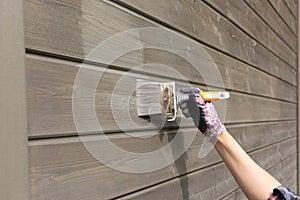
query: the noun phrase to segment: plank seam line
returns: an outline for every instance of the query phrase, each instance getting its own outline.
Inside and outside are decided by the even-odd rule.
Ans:
[[[292,15],[294,18],[296,22],[297,20],[297,18],[292,11],[290,7],[289,5],[288,7],[288,3],[287,5],[286,0],[283,1],[286,6],[287,7],[289,11]]]
[[[295,137],[297,136],[292,136],[290,137],[289,137],[276,141],[276,143],[271,143],[264,146],[259,147],[252,150],[247,151],[246,150],[247,154],[254,153],[257,151],[270,147],[274,145],[274,146],[284,142],[286,142],[290,140],[291,141],[297,138]]]
[[[106,67],[106,65],[102,63],[92,61],[88,61],[74,57],[65,55],[63,55],[47,52],[31,49],[26,48],[26,55],[34,57],[40,57],[48,59],[53,59],[57,61],[65,61],[74,62],[74,64],[80,64],[84,62],[86,64],[93,65],[98,67],[127,72],[130,70],[132,72],[141,75],[149,75],[154,77],[170,79],[171,77],[166,76],[152,73],[148,72],[144,72],[136,70],[127,69],[119,66],[113,65]],[[247,94],[252,96],[256,96],[265,98],[279,100],[283,100],[292,103],[296,103],[290,100],[275,98],[268,96],[257,94],[226,88],[224,88],[231,91],[235,91],[241,93]],[[255,67],[251,66],[250,67],[263,73],[273,78],[281,81],[285,83],[294,88],[296,88],[296,86],[289,82],[283,79],[276,76],[255,68]],[[209,86],[221,89],[223,89],[218,86],[208,85],[206,85],[202,83],[198,83],[194,81],[187,81],[192,84],[197,84],[201,86]],[[175,80],[183,82],[187,82],[184,80],[176,78],[172,78],[174,80]]]
[[[291,83],[264,70],[240,58],[214,46],[191,35],[183,31],[164,22],[154,17],[132,7],[121,2],[117,2],[117,0],[110,0],[110,2],[109,3],[113,5],[117,4],[118,5],[122,7],[119,9],[122,9],[126,11],[128,10],[132,12],[138,16],[144,17],[146,19],[156,25],[159,25],[166,28],[176,31],[181,34],[185,35],[185,36],[190,38],[201,44],[202,44],[209,48],[225,55],[236,60],[241,62],[254,68],[269,75],[279,79],[291,85],[295,86],[295,85]],[[293,69],[295,71],[294,67],[289,66],[289,68]]]
[[[219,200],[226,199],[224,198],[228,197],[235,192],[237,192],[240,188],[241,187],[236,187],[236,188],[232,190],[228,193],[227,193],[218,199]]]
[[[115,200],[132,194],[148,189],[155,186],[163,184],[168,182],[179,178],[184,177],[191,174],[197,173],[200,171],[204,170],[208,168],[215,167],[217,167],[225,163],[223,161],[219,161],[217,162],[209,165],[198,169],[193,170],[189,172],[181,174],[172,178],[167,179],[158,183],[150,185],[146,187],[142,188],[129,192],[125,194],[120,195],[116,197],[110,198],[110,200]],[[265,146],[265,148],[261,148],[257,150],[258,151],[267,148],[271,146],[275,146],[278,145],[278,144],[290,139],[285,139],[287,140],[282,140],[282,141],[277,143]],[[282,162],[282,160],[280,160],[280,161],[273,165],[269,168],[267,169],[269,169],[277,165],[277,164]],[[249,152],[246,153],[248,154],[257,152],[255,151],[251,151]],[[292,155],[295,154],[294,152]],[[291,156],[290,154],[288,157]]]
[[[111,65],[107,66],[106,64],[93,61],[85,60],[70,56],[57,54],[48,52],[31,49],[26,48],[26,55],[35,57],[39,57],[50,58],[56,60],[60,59],[60,61],[73,62],[74,62],[74,64],[78,65],[82,63],[86,64],[91,65],[105,69],[117,70],[118,71],[127,72],[129,71],[134,74],[141,75],[148,75],[154,77],[161,78],[170,79],[182,82],[187,82],[184,80],[177,78],[165,76],[163,75],[140,71],[132,69],[129,69],[115,65]],[[187,81],[190,83],[198,84],[198,85],[202,86],[206,86],[206,85],[202,83],[197,83],[193,81]],[[211,86],[217,88],[221,88],[217,86],[207,85],[207,86]],[[294,87],[296,87],[294,85],[290,84],[288,84]],[[278,78],[277,78],[277,79],[281,80]]]
[[[256,125],[263,124],[271,123],[282,122],[296,122],[296,119],[279,119],[277,120],[267,120],[255,121],[251,121],[237,122],[233,122],[223,123],[226,125],[231,125],[229,126],[235,125],[242,125],[242,126],[246,124],[251,124],[249,125],[254,124],[252,125],[258,124]],[[235,127],[237,126],[233,126]]]
[[[295,122],[295,120],[270,120],[268,121],[256,121],[229,123],[224,123],[224,124],[227,128],[231,128],[246,127],[253,125],[259,126],[276,123],[276,124],[282,122]],[[75,138],[73,139],[79,138],[78,133],[74,132],[67,135],[61,134],[44,135],[32,136],[28,136],[28,141],[40,141],[52,139]],[[117,130],[119,131],[101,132],[88,132],[83,135],[79,136],[81,137],[100,136],[104,134],[109,135],[123,134],[124,132],[125,131]],[[157,129],[141,129],[139,130],[135,129],[133,130],[129,130],[125,132],[142,132],[153,131]],[[166,130],[173,131],[178,129],[178,127],[168,127],[170,128],[166,128]],[[184,126],[180,128],[188,129],[195,128],[194,126]],[[172,134],[172,131],[171,133],[168,134]]]
[[[297,37],[297,33],[294,32],[294,31],[286,21],[277,10],[269,0],[266,1],[271,5],[271,6],[273,9],[278,15],[287,26],[296,37]]]
[[[179,178],[187,175],[192,173],[196,173],[198,171],[204,170],[211,167],[216,166],[218,166],[225,162],[222,161],[219,161],[217,162],[198,169],[193,170],[187,173],[182,174],[178,176],[173,176],[175,177],[169,178],[167,179],[145,187],[141,188],[138,189],[121,195],[108,199],[110,200],[115,200],[132,194],[148,189],[158,185],[160,185]]]
[[[246,1],[248,0],[243,0],[244,3],[259,17],[264,23],[268,25],[269,28],[270,26],[270,28],[282,41],[292,49],[293,49],[286,41],[285,38],[280,35],[271,25],[272,24],[269,24],[256,10]],[[293,37],[294,35],[296,39],[298,37],[291,31],[293,35]],[[294,51],[296,50],[292,50],[296,53],[296,54],[298,53]]]
[[[119,66],[113,65],[106,67],[106,65],[102,63],[94,62],[84,61],[85,64],[92,65],[100,68],[107,69],[115,70],[119,71],[126,72],[130,71],[132,74],[139,75],[146,75],[154,77],[167,79],[170,80],[174,80],[178,81],[182,83],[186,83],[186,81],[181,79],[153,73],[140,71],[136,70],[127,69]],[[79,64],[83,63],[83,60],[81,61],[73,59],[73,57],[69,58],[63,58],[57,57],[54,55],[46,55],[41,52],[37,53],[36,51],[34,52],[27,52],[26,55],[31,56],[34,58],[39,57],[48,59],[52,59],[58,62],[59,61],[74,62],[75,65],[79,65]],[[259,97],[276,101],[283,101],[287,103],[296,104],[297,104],[297,102],[286,99],[281,99],[277,97],[273,97],[266,95],[258,94],[245,91],[238,90],[226,87],[224,88],[226,90],[255,97]],[[218,86],[211,85],[207,85],[193,81],[188,80],[188,83],[197,85],[205,87],[207,86],[209,87],[213,87],[217,89],[223,89],[222,87]],[[272,77],[285,83],[287,83],[276,77]],[[289,84],[290,87],[297,88],[294,86]]]
[[[249,33],[233,20],[231,19],[221,12],[210,3],[206,0],[202,1],[209,7],[217,13],[219,14],[228,21],[239,29],[247,35],[252,39],[258,43],[266,49],[268,50],[278,58],[294,69],[297,69],[293,66],[283,58],[279,55],[264,44],[259,40],[257,39]],[[292,50],[296,55],[296,52],[288,45],[287,45],[290,50]],[[269,27],[266,23],[265,25],[267,25]],[[281,41],[283,41],[282,38]]]
[[[290,46],[282,36],[270,25],[272,24],[269,24],[256,10],[246,1],[248,0],[243,0],[244,3],[255,13],[256,13],[257,16],[263,21],[272,29],[274,33],[278,35],[279,38],[281,38],[281,40],[285,42],[288,46]],[[288,29],[292,32],[293,36],[297,39],[297,37],[294,33],[294,32],[289,29],[289,26]],[[278,15],[277,12],[276,14]],[[297,53],[296,51],[295,53]]]
[[[264,99],[269,99],[279,101],[283,102],[281,101],[283,101],[287,103],[295,104],[295,105],[298,103],[290,100],[285,99],[281,99],[277,97],[272,97],[259,94],[252,93],[248,92],[242,91],[237,90],[228,88],[225,87],[225,90],[231,92],[229,91],[236,92],[242,94],[244,94],[250,96],[256,97],[260,97]]]
[[[289,63],[275,53],[260,42],[250,35],[234,22],[221,13],[220,14],[221,16],[230,23],[234,25],[243,32],[249,37],[255,41],[272,54],[276,57],[278,58],[288,66],[293,69],[297,69],[294,67]],[[144,16],[148,16],[146,17],[153,20],[154,18],[156,22],[160,20],[160,24],[167,24],[167,23],[152,16],[146,13],[127,4],[122,2],[120,2],[117,0],[109,0],[128,9],[132,7],[131,11],[134,11],[140,14],[143,13]],[[206,3],[204,4],[206,5],[216,12],[218,13],[220,12],[216,10],[212,7]],[[191,36],[189,33],[183,32],[185,31],[180,30],[181,31],[190,36],[190,37],[194,37],[195,36]],[[185,2],[192,6],[190,3],[185,0]],[[173,29],[178,29],[178,28],[173,27]],[[197,10],[199,9],[195,8],[193,8]],[[293,49],[292,51],[295,53]],[[170,26],[172,25],[167,25]],[[197,40],[199,40],[198,38]]]

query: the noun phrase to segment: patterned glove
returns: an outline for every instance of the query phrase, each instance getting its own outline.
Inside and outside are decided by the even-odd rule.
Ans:
[[[298,196],[288,188],[281,186],[278,187],[274,189],[272,195],[267,199],[270,200],[300,200],[300,197]]]
[[[216,142],[218,137],[222,132],[226,130],[225,126],[222,123],[219,119],[216,110],[214,106],[211,102],[206,102],[204,101],[199,93],[202,92],[199,88],[182,88],[184,89],[180,89],[180,92],[186,95],[189,95],[189,98],[178,103],[178,105],[181,109],[183,114],[187,117],[191,117],[192,118],[195,125],[207,138],[209,142],[214,143]]]

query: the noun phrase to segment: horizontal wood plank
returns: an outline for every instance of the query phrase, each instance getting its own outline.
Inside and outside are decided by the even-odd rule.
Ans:
[[[67,198],[74,199],[94,199],[100,197],[104,199],[112,198],[133,191],[156,184],[186,173],[191,172],[220,161],[216,151],[212,151],[208,156],[203,159],[198,159],[198,151],[203,139],[203,135],[197,135],[194,141],[188,151],[174,163],[167,167],[151,173],[139,174],[135,174],[125,173],[110,169],[101,163],[91,155],[83,145],[79,138],[58,138],[29,141],[31,199],[63,199]],[[242,144],[247,151],[253,151],[253,155],[260,163],[263,167],[267,167],[279,159],[282,159],[294,152],[296,148],[295,143],[296,126],[295,122],[284,122],[280,123],[268,123],[228,127],[229,132]],[[134,152],[147,152],[159,149],[167,144],[176,132],[172,131],[168,131],[163,135],[156,135],[145,139],[129,137],[124,134],[115,134],[109,135],[110,140],[115,144],[124,149]],[[228,184],[224,178],[226,172],[224,167],[215,166],[208,169],[209,173],[218,173],[220,192],[227,188],[223,186]],[[197,179],[200,185],[194,184],[198,187],[206,186],[205,180],[209,180],[209,177],[205,178],[207,173],[201,172],[201,177]],[[84,136],[84,141],[89,141],[91,142],[106,139],[100,135],[98,136]],[[127,158],[120,158],[121,154],[113,154],[108,151],[109,155],[108,159],[114,159],[118,162]],[[190,128],[177,133],[184,138],[195,130]],[[211,180],[207,184],[215,184],[215,180]],[[153,132],[147,132],[151,136]],[[262,149],[266,145],[272,145]],[[262,150],[256,152],[257,148]],[[180,145],[175,147],[180,148]],[[137,132],[136,135],[141,134]],[[142,159],[142,157],[136,157]]]
[[[276,174],[275,176],[283,186],[285,186],[296,192],[298,188],[294,187],[297,185],[297,153],[295,154],[290,156],[285,159],[281,162],[276,165],[269,170],[271,174]]]
[[[288,8],[285,2],[281,0],[269,0],[269,1],[274,8],[288,25],[295,34],[297,34],[298,33],[297,28],[297,19],[296,19]]]
[[[229,194],[223,198],[219,199],[222,200],[247,200],[246,196],[244,195],[241,189],[236,189],[235,191]]]
[[[295,49],[292,50],[259,16],[250,8],[249,8],[245,2],[241,1],[228,0],[224,1],[210,0],[206,0],[207,3],[220,12],[240,27],[246,32],[250,35],[255,38],[256,41],[264,45],[282,59],[288,63],[296,69],[297,53],[296,55],[297,50]]]
[[[298,8],[297,10],[298,6],[298,2],[293,0],[287,0],[283,1],[285,2],[288,8],[289,8],[293,15],[296,20],[298,21],[297,16],[298,16],[297,12],[298,14]]]
[[[271,28],[279,34],[281,38],[295,50],[297,49],[297,34],[294,33],[276,12],[268,1],[254,0],[244,0],[249,6],[250,7],[267,23],[268,23]]]
[[[175,47],[191,56],[198,55],[192,44],[199,45],[207,52],[200,60],[202,66],[210,66],[215,63],[223,79],[225,89],[231,93],[231,99],[226,102],[226,127],[242,146],[260,165],[292,189],[296,187],[296,148],[297,68],[296,63],[297,39],[295,33],[294,21],[285,22],[291,18],[295,11],[291,7],[294,3],[277,0],[263,1],[254,0],[234,2],[235,8],[226,6],[226,1],[218,4],[213,0],[206,0],[211,6],[202,1],[184,0],[175,1],[161,0],[156,2],[133,0],[55,0],[51,1],[25,0],[26,79],[30,172],[30,195],[33,200],[54,199],[108,199],[113,198],[128,199],[224,199],[241,199],[245,198],[214,149],[206,158],[198,159],[198,152],[204,138],[189,119],[179,117],[174,123],[168,123],[161,129],[161,124],[149,123],[149,119],[137,117],[135,93],[127,100],[129,89],[135,88],[135,80],[139,78],[162,82],[174,80],[178,86],[186,86],[188,82],[205,90],[206,86],[205,78],[188,62],[174,53],[155,49],[145,49],[129,52],[116,59],[109,68],[105,68],[107,63],[87,57],[98,44],[120,32],[142,27],[168,27],[192,38],[191,45]],[[142,154],[160,149],[168,144],[177,136],[181,138],[181,143],[171,146],[171,153],[174,154],[182,149],[189,136],[196,132],[197,134],[189,149],[177,160],[167,167],[150,173],[134,174],[122,172],[110,168],[97,160],[84,146],[83,141],[96,147],[101,143],[103,152],[107,152],[106,159],[123,166],[138,161],[141,165],[154,165],[156,161],[147,160]],[[84,65],[89,74],[103,73],[95,92],[95,110],[102,129],[90,124],[92,117],[87,109],[82,109],[82,117],[86,120],[84,135],[79,139],[74,121],[72,103],[77,102],[89,102],[93,96],[85,96],[81,99],[72,98],[72,91],[91,91],[92,87],[88,81],[82,86],[73,86],[82,61],[87,58],[91,63]],[[172,48],[172,39],[163,36],[142,34],[131,38],[134,43],[153,41]],[[138,154],[133,157],[127,157],[118,152],[110,152],[107,148],[107,138],[118,147]],[[109,48],[111,55],[115,55],[117,48],[123,48],[120,44]],[[211,86],[216,89],[222,87],[217,80]],[[153,63],[162,64],[159,69]],[[145,63],[149,63],[139,68],[135,67]],[[121,90],[117,90],[119,85],[123,86]],[[216,102],[217,110],[221,105]],[[120,102],[113,105],[111,101]],[[185,77],[178,76],[178,72]],[[124,134],[128,130],[130,135]],[[224,14],[219,14],[215,9]]]
[[[284,62],[264,47],[247,35],[237,27],[222,16],[213,10],[202,1],[194,1],[190,0],[184,1],[172,1],[164,0],[152,5],[150,1],[122,0],[115,0],[115,2],[119,2],[127,6],[158,20],[190,35],[221,50],[226,52],[229,54],[256,66],[262,69],[272,73],[270,68],[278,65],[286,70],[289,69],[285,67],[295,67],[295,65],[290,66]],[[181,14],[185,12],[185,16]],[[276,62],[270,63],[276,60]]]
[[[72,95],[76,74],[80,65],[79,63],[32,55],[27,55],[26,64],[27,76],[28,132],[30,137],[39,137],[65,135],[74,135],[76,132],[73,115],[72,102],[81,101],[89,101],[89,97],[83,97],[83,99],[72,99]],[[95,132],[111,132],[144,129],[149,123],[148,119],[140,118],[136,116],[136,103],[134,94],[130,100],[131,90],[135,90],[135,79],[140,78],[164,82],[172,79],[156,78],[152,76],[130,73],[112,69],[107,69],[95,66],[85,67],[92,75],[97,71],[103,72],[101,79],[98,84],[95,96],[96,110],[99,122],[102,127],[102,131],[97,127],[91,125],[86,127],[86,133]],[[227,112],[226,123],[248,122],[255,121],[290,120],[295,119],[296,111],[296,104],[283,101],[269,99],[256,96],[243,94],[236,92],[231,92],[231,98],[227,102],[226,108],[228,111],[239,110],[244,112]],[[240,87],[244,90],[251,92],[263,93],[264,91],[274,95],[279,98],[280,95],[285,98],[290,96],[295,99],[294,88],[291,88],[291,92],[287,91],[291,86],[281,84],[275,79],[270,78],[264,90],[260,84],[265,83],[268,79],[261,74],[250,71],[245,72],[242,70],[233,69],[231,72],[229,67],[227,75],[230,74],[229,80],[234,80],[229,87],[234,88]],[[254,80],[242,85],[239,81],[243,73],[247,73]],[[182,125],[189,126],[193,126],[191,119],[181,118]],[[122,117],[126,113],[128,108],[133,121],[131,122],[127,120],[126,116]],[[119,99],[120,102],[128,103],[128,107],[121,104],[116,105],[111,103]],[[83,89],[89,91],[93,87],[89,85],[85,86],[80,86],[79,90]],[[86,113],[86,123],[91,122],[93,116]],[[126,85],[126,89],[117,90],[116,87],[122,85]],[[158,129],[153,123],[147,128]],[[184,85],[184,82],[177,81],[178,85]],[[217,109],[220,102],[216,102]],[[118,117],[113,113],[118,112]],[[283,90],[286,86],[287,90]],[[125,126],[120,127],[120,124]],[[122,81],[120,84],[120,77]]]
[[[224,195],[229,190],[235,189],[237,185],[227,169],[224,164],[220,164],[206,169],[194,172],[179,178],[173,179],[172,180],[138,192],[129,195],[119,199],[157,199],[160,197],[167,199],[218,199]],[[279,154],[275,153],[274,155],[274,151],[278,150],[274,145],[269,147],[252,153],[250,155],[258,164],[262,165],[265,169],[269,169],[278,163],[277,160],[280,159]],[[273,158],[270,162],[263,164],[260,162],[264,162],[261,155],[264,155],[266,159]],[[291,144],[291,141],[295,145],[296,140],[294,139],[286,142]],[[296,151],[289,153],[289,155],[295,154]],[[281,172],[276,172],[275,176],[276,175]]]
[[[37,51],[41,53],[52,54],[56,56],[70,57],[73,59],[83,59],[98,45],[106,39],[118,33],[134,28],[160,26],[158,24],[115,4],[104,1],[72,1],[70,0],[46,2],[34,0],[27,0],[25,3],[25,23],[26,49],[33,51]],[[192,27],[188,27],[182,30],[205,42],[210,44],[256,67],[293,85],[296,85],[295,70],[282,61],[243,33],[239,34],[240,30],[235,27],[210,9],[203,9],[209,13],[200,14],[197,7],[194,10],[196,18],[194,20],[197,25],[195,34]],[[136,52],[117,60],[116,65],[124,68],[130,69],[142,63],[145,58],[143,54]],[[199,26],[204,23],[209,23],[205,29]],[[189,5],[184,4],[182,9],[186,9]],[[160,4],[156,4],[160,9],[164,9]],[[114,55],[113,48],[117,47],[112,47],[112,55]],[[173,25],[179,27],[178,23]],[[211,28],[219,27],[215,30]],[[230,35],[226,32],[233,33]],[[187,20],[184,20],[185,25]]]

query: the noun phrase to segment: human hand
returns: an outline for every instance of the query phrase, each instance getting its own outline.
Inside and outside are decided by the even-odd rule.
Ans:
[[[225,126],[222,123],[218,117],[216,110],[214,106],[211,102],[205,102],[202,98],[199,92],[203,92],[198,88],[182,88],[184,89],[180,89],[180,92],[186,95],[189,95],[189,98],[182,101],[178,103],[178,105],[181,109],[183,114],[187,117],[191,117],[192,118],[195,125],[207,138],[210,142],[214,143],[216,142],[218,137],[222,132],[226,130]]]

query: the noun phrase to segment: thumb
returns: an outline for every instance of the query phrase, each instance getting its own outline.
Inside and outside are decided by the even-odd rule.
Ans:
[[[181,93],[186,94],[193,94],[197,93],[202,92],[202,90],[198,88],[188,87],[184,88],[181,88],[180,91]]]

